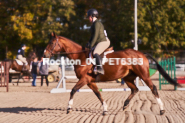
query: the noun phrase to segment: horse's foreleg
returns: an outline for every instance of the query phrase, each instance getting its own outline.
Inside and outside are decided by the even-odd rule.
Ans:
[[[131,89],[131,93],[127,99],[125,100],[123,110],[125,110],[129,105],[130,100],[133,98],[138,91],[138,89],[134,83],[134,80],[133,82],[127,81],[126,82],[127,86]]]
[[[73,104],[73,97],[77,90],[78,90],[82,87],[88,83],[84,80],[86,79],[80,79],[77,83],[73,88],[70,94],[70,99],[68,103],[67,114],[71,112],[72,111],[71,108]]]
[[[88,87],[91,88],[100,101],[102,103],[103,107],[103,115],[106,115],[107,113],[107,105],[105,101],[103,101],[103,100],[99,91],[98,92],[98,88],[96,84],[97,83],[90,83],[86,85],[90,86]]]

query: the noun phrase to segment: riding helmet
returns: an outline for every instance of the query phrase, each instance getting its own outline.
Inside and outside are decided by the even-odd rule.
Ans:
[[[89,9],[87,12],[87,17],[89,17],[89,16],[98,18],[98,11],[95,9]]]

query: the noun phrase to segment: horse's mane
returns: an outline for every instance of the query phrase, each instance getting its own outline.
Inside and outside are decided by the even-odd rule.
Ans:
[[[73,41],[72,40],[62,36],[57,36],[61,39],[68,40],[68,41],[78,47],[83,47],[81,45]]]
[[[36,52],[32,50],[32,51],[29,52],[27,57],[25,58],[28,60],[32,60],[37,57]]]

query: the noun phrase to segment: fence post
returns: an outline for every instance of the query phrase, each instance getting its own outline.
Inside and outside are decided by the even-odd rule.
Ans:
[[[6,87],[6,91],[8,92],[9,90],[9,86],[8,88],[9,84],[9,62],[7,61],[4,61],[0,62],[0,87]]]
[[[170,65],[171,69],[171,77],[173,77],[172,71],[173,69],[173,64]],[[173,59],[171,58],[170,57],[170,62],[173,63]]]
[[[164,62],[165,72],[167,69],[167,60],[165,58]],[[167,83],[166,79],[163,78],[164,82],[165,85]]]
[[[1,85],[0,85],[2,88],[2,84],[3,80],[2,79],[3,77],[2,72],[3,74],[2,68],[3,64],[4,63],[0,62],[0,70],[1,68],[0,75],[1,73],[0,79]]]
[[[6,85],[6,90],[8,93],[9,89],[9,61],[5,61],[5,70],[4,75],[6,72],[6,76],[4,77],[6,77],[5,81]]]
[[[164,66],[165,62],[166,61],[162,60],[162,67],[164,70]],[[162,86],[163,83],[164,85],[164,78],[161,74],[162,78],[161,86]],[[162,88],[163,87],[161,87],[161,88]]]
[[[164,60],[161,60],[159,63],[162,67],[167,73],[171,78],[176,80],[176,65],[175,67],[176,63],[176,58],[174,57],[170,58]],[[164,85],[169,84],[163,76],[161,78],[161,74],[159,72],[159,90],[161,90],[163,83]],[[177,88],[178,87],[174,86],[174,90],[177,90]]]
[[[176,65],[175,67],[176,63],[176,58],[174,56],[173,60],[174,59],[173,63],[175,64],[173,64],[174,70],[174,78],[176,81],[177,83],[176,74]],[[174,90],[177,90],[177,86],[174,86]]]
[[[170,59],[167,60],[168,64],[168,75],[170,75],[170,68],[171,64]]]
[[[161,90],[161,74],[159,72],[159,90]],[[160,64],[161,65],[162,65],[162,61],[158,63]]]

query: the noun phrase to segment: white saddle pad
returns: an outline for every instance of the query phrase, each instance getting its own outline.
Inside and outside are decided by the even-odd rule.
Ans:
[[[104,52],[104,55],[102,59],[102,64],[106,64],[105,63],[107,60],[106,55],[114,52],[114,50],[110,50],[112,51],[108,51]]]
[[[18,64],[19,65],[23,65],[23,62],[21,60],[17,59],[15,59]],[[26,64],[27,66],[27,63]]]
[[[102,60],[102,64],[104,64],[105,63],[107,59],[106,60],[106,55],[114,52],[114,50],[110,50],[112,51],[108,51],[104,52]],[[89,55],[90,61],[93,62],[92,55],[91,56],[92,53],[90,51]]]

